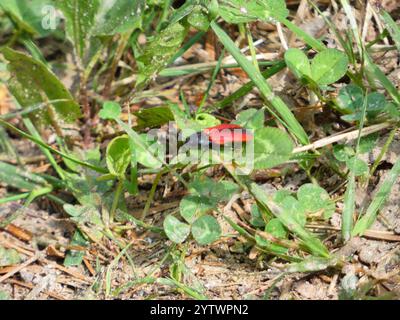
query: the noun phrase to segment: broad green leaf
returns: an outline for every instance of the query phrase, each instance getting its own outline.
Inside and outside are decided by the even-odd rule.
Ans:
[[[297,48],[289,48],[285,53],[285,60],[286,64],[290,70],[294,73],[297,78],[301,79],[305,76],[309,78],[311,78],[312,77],[311,72],[311,66],[307,56],[306,55],[303,51]]]
[[[280,221],[279,219],[275,218],[269,221],[265,228],[265,232],[266,232],[272,235],[277,238],[283,239],[286,238],[288,233],[287,230]],[[288,250],[287,248],[267,240],[256,234],[255,238],[258,245],[259,245],[279,254],[285,254]]]
[[[102,108],[99,113],[99,117],[102,119],[114,120],[119,118],[121,114],[121,107],[118,103],[110,101],[108,101],[103,104]]]
[[[159,107],[146,108],[142,108],[138,111],[133,113],[137,118],[137,123],[135,128],[137,129],[148,128],[159,127],[169,122],[174,120],[174,117],[169,106],[157,106]]]
[[[375,133],[376,134],[371,134],[360,138],[359,148],[358,150],[360,154],[366,153],[372,151],[375,146],[376,148],[376,145],[379,135]]]
[[[156,141],[152,147],[149,143],[146,134],[144,137],[135,132],[130,126],[119,119],[114,119],[123,129],[128,135],[131,141],[131,145],[133,145],[136,153],[137,159],[138,162],[150,168],[160,168],[163,164],[163,159],[160,158],[160,151],[163,157],[163,150],[159,150],[164,146],[159,145]]]
[[[335,203],[331,200],[329,195],[326,190],[316,185],[309,183],[310,184],[305,184],[300,187],[297,193],[298,200],[307,214],[321,213],[321,216],[325,219],[329,219],[335,211]]]
[[[21,258],[17,251],[13,249],[7,249],[1,246],[0,247],[0,267],[15,265],[19,264],[21,262]]]
[[[221,201],[226,201],[230,200],[233,195],[238,191],[238,187],[235,183],[227,181],[223,181],[217,182],[210,178],[206,177],[202,177],[193,180],[189,185],[189,191],[194,194],[197,194],[201,196],[209,199],[212,203],[216,204]]]
[[[368,164],[364,161],[360,159],[357,157],[352,157],[346,161],[346,164],[349,169],[349,170],[353,172],[355,176],[360,176],[365,174],[368,173],[369,167],[368,169]]]
[[[207,128],[208,127],[212,127],[221,124],[221,121],[212,115],[205,113],[200,113],[196,115],[195,121],[203,127]]]
[[[346,113],[353,113],[360,110],[362,107],[364,98],[364,94],[362,90],[359,86],[352,84],[350,84],[340,89],[339,94],[337,99],[337,103],[341,110]]]
[[[355,153],[354,149],[347,145],[342,144],[338,144],[333,147],[333,154],[335,158],[339,161],[345,162],[355,155]]]
[[[13,165],[0,161],[0,182],[4,183],[8,186],[24,190],[32,191],[33,190],[46,185],[46,181],[41,177],[30,172],[26,170],[23,170]]]
[[[106,162],[110,173],[120,178],[124,178],[125,172],[131,161],[131,153],[129,137],[126,135],[123,136],[120,136],[115,138],[108,144],[106,152]]]
[[[385,111],[387,103],[386,98],[382,93],[377,92],[373,92],[369,94],[368,93],[367,100],[366,112],[368,120],[369,119],[373,119],[379,114]]]
[[[10,90],[22,107],[27,108],[31,106],[46,103],[53,100],[65,100],[65,101],[54,103],[48,108],[53,108],[59,118],[64,121],[69,122],[73,122],[81,116],[80,107],[74,100],[72,96],[64,86],[58,79],[43,63],[32,58],[24,54],[5,47],[3,50],[4,57],[9,61],[8,68],[11,73],[11,78],[9,81],[9,86]],[[33,119],[42,115],[39,113],[33,113]],[[47,118],[47,112],[43,114],[46,120]]]
[[[210,24],[208,14],[207,14],[205,9],[200,6],[198,6],[194,8],[194,9],[189,15],[187,19],[188,23],[193,27],[201,31],[207,31],[209,27]]]
[[[325,257],[329,257],[329,252],[322,242],[314,235],[302,227],[293,216],[289,214],[278,206],[265,192],[262,188],[255,183],[251,183],[249,186],[250,191],[260,204],[261,204],[267,208],[269,208],[272,214],[281,221],[284,226],[298,236],[302,240],[304,245],[308,248],[313,255]]]
[[[209,215],[204,215],[196,220],[192,225],[192,234],[197,243],[201,245],[206,245],[211,243],[217,240],[221,235],[221,228],[217,220],[213,217]]]
[[[85,55],[90,42],[89,40],[91,35],[92,28],[95,23],[95,19],[99,8],[100,2],[99,0],[54,0],[54,2],[62,12],[66,20],[66,29],[68,37],[74,45],[78,56],[82,59]]]
[[[262,169],[271,168],[283,163],[289,160],[292,154],[293,147],[293,143],[288,135],[283,131],[279,129],[270,127],[266,127],[264,128],[258,129],[255,131],[254,144],[254,169]]]
[[[328,85],[333,83],[337,81],[344,76],[347,71],[348,65],[348,58],[346,54],[336,49],[326,49],[316,55],[313,59],[311,63],[311,71],[312,79],[319,85]]]
[[[191,225],[197,218],[211,210],[215,208],[215,204],[207,198],[203,196],[192,195],[188,195],[183,198],[180,203],[180,213],[183,218]]]
[[[251,108],[241,112],[236,116],[236,120],[233,123],[241,126],[248,129],[252,129],[255,130],[264,127],[265,117],[263,108],[258,110],[253,108]]]
[[[168,62],[181,45],[187,33],[187,29],[179,23],[176,23],[169,26],[154,37],[154,39],[146,45],[142,54],[136,59],[139,69],[139,73],[137,78],[136,87],[143,86],[151,79],[155,79],[160,71],[165,68]]]
[[[288,236],[288,231],[280,221],[279,219],[275,218],[273,219],[271,219],[266,226],[265,231],[269,233],[278,238],[284,239],[285,238]]]
[[[162,161],[164,154],[165,150],[165,146],[151,138],[146,134],[139,134],[141,147],[136,146],[135,150],[136,158],[137,162],[148,168],[154,168],[154,169],[162,167]],[[149,157],[149,155],[150,154],[153,156]]]
[[[92,31],[93,35],[106,35],[110,36],[136,29],[141,27],[141,25],[145,2],[144,0],[137,0],[133,1],[129,0],[113,0],[109,1],[100,1],[100,5],[94,22]]]
[[[172,242],[177,243],[181,243],[187,238],[190,233],[190,227],[188,224],[180,222],[178,219],[171,215],[168,215],[165,219],[163,224],[164,230],[167,236]]]

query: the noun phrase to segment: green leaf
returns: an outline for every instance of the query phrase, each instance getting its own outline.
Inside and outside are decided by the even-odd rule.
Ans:
[[[360,138],[359,148],[358,150],[360,154],[367,153],[373,150],[373,149],[376,145],[379,136],[376,132],[375,134],[371,134]]]
[[[330,267],[336,266],[338,262],[336,257],[329,258],[311,257],[307,257],[304,261],[296,263],[293,263],[286,267],[285,270],[286,272],[290,273],[303,272],[301,273],[310,272],[315,272],[324,270]]]
[[[236,119],[233,123],[241,126],[248,129],[252,129],[255,130],[264,127],[265,118],[264,113],[264,109],[259,109],[259,110],[252,108],[250,108],[239,113],[236,117]]]
[[[238,187],[235,183],[227,181],[223,181],[217,182],[207,177],[201,177],[193,180],[189,185],[189,191],[194,194],[210,199],[212,203],[216,204],[221,201],[226,201],[230,200],[233,195],[238,192]]]
[[[16,265],[20,263],[21,262],[21,258],[17,251],[13,249],[5,249],[4,247],[0,246],[0,267],[3,267],[12,265]]]
[[[98,242],[102,239],[105,226],[102,219],[101,214],[97,208],[91,204],[79,205],[64,204],[63,208],[67,214],[72,218],[69,218],[79,226],[86,227],[85,231],[88,235],[90,239],[96,239]]]
[[[335,211],[335,203],[331,200],[329,195],[326,190],[316,185],[309,183],[310,184],[305,184],[300,187],[297,193],[298,200],[307,214],[312,214],[321,212],[323,219],[329,219]]]
[[[156,106],[158,107],[146,108],[142,108],[138,111],[133,113],[137,118],[137,124],[135,128],[136,129],[159,127],[169,122],[174,120],[174,117],[169,106]]]
[[[302,144],[307,144],[309,140],[307,135],[303,128],[290,110],[280,97],[274,95],[273,90],[265,80],[260,72],[256,68],[240,51],[232,40],[220,26],[215,21],[211,22],[211,26],[214,31],[227,50],[228,50],[258,88],[264,100],[268,101],[281,117],[282,121]]]
[[[344,76],[347,71],[348,65],[348,58],[346,54],[336,49],[326,49],[315,56],[311,63],[311,69],[312,79],[319,85],[328,85],[333,83],[337,81]]]
[[[80,266],[82,262],[85,255],[85,251],[83,250],[68,250],[65,257],[64,262],[64,266],[68,267],[73,266]],[[70,242],[70,246],[73,247],[84,247],[82,248],[88,247],[89,243],[85,238],[79,229],[77,229],[74,234]]]
[[[279,129],[270,127],[266,127],[264,128],[258,129],[255,131],[254,144],[254,169],[262,169],[271,168],[283,163],[289,160],[292,154],[293,148],[293,143],[290,138],[286,133]]]
[[[163,150],[162,151],[163,146],[157,143],[153,143],[151,146],[147,136],[147,135],[142,136],[135,132],[130,126],[119,119],[115,119],[116,121],[123,129],[128,135],[130,139],[136,153],[137,158],[137,162],[138,162],[150,168],[160,168],[163,164],[163,159],[159,157],[164,155]]]
[[[197,218],[215,208],[215,203],[211,202],[208,198],[202,196],[192,195],[188,195],[183,198],[180,203],[180,213],[183,218],[191,225]]]
[[[265,232],[269,233],[276,237],[277,238],[283,239],[287,237],[288,232],[287,230],[280,221],[279,219],[275,218],[269,221],[265,228]],[[258,245],[262,247],[266,247],[267,249],[279,254],[285,254],[288,250],[287,248],[276,244],[261,237],[260,235],[256,234],[255,238]]]
[[[192,234],[197,243],[201,245],[206,245],[211,243],[217,240],[221,235],[221,229],[219,224],[217,220],[213,217],[209,215],[204,215],[195,221],[192,225]]]
[[[340,89],[339,94],[337,99],[337,103],[341,110],[345,112],[346,113],[353,113],[360,110],[362,107],[364,98],[364,94],[362,90],[359,86],[352,84],[350,84]]]
[[[355,155],[355,153],[354,149],[347,145],[342,144],[338,144],[333,147],[333,154],[335,158],[339,161],[345,162]]]
[[[161,142],[155,141],[150,137],[146,134],[139,135],[140,139],[141,147],[136,146],[135,153],[136,151],[137,162],[141,164],[146,167],[155,169],[162,167],[162,161],[164,154],[165,146],[160,143]],[[153,155],[150,158],[149,154]]]
[[[382,93],[377,92],[373,92],[369,94],[368,93],[367,100],[366,112],[368,120],[369,119],[373,119],[379,114],[385,111],[387,103],[386,98]]]
[[[133,1],[127,0],[115,0],[111,2],[111,7],[109,1],[101,1],[92,31],[93,35],[106,35],[111,36],[118,33],[122,33],[142,27],[141,26],[143,13],[145,4],[145,0],[137,0]]]
[[[110,101],[108,101],[103,104],[102,108],[99,113],[99,117],[102,119],[105,119],[114,120],[119,118],[121,114],[121,107],[118,103]]]
[[[10,90],[22,107],[27,108],[33,105],[46,104],[50,101],[55,100],[66,100],[54,103],[50,106],[63,121],[69,122],[73,122],[81,116],[80,107],[74,100],[72,96],[64,86],[58,79],[43,63],[32,58],[24,54],[5,47],[2,52],[9,63],[8,68],[11,73],[11,78],[9,81]],[[33,118],[41,116],[39,113],[34,113]]]
[[[136,87],[143,86],[151,79],[155,79],[160,71],[165,68],[168,62],[181,45],[187,33],[187,29],[179,23],[176,23],[169,26],[154,37],[154,39],[148,43],[144,49],[143,54],[136,58],[139,69],[139,73],[137,78]]]
[[[284,210],[273,201],[265,192],[262,188],[255,183],[251,183],[249,187],[250,191],[260,204],[264,206],[265,208],[269,208],[272,214],[281,221],[284,226],[298,236],[303,242],[304,246],[308,248],[313,255],[325,257],[330,257],[329,252],[322,242],[314,235],[302,227],[293,215],[289,214],[286,210]]]
[[[349,170],[353,172],[355,176],[360,176],[366,174],[368,171],[369,170],[368,165],[365,161],[362,160],[357,157],[352,157],[346,161],[346,164],[349,169]]]
[[[131,161],[131,153],[129,137],[126,135],[120,136],[115,138],[108,144],[106,152],[106,159],[107,167],[110,173],[120,178],[124,178],[125,172]]]
[[[305,76],[309,78],[311,78],[311,66],[307,56],[306,55],[302,50],[295,48],[289,48],[285,53],[285,60],[286,64],[288,67],[295,75],[298,79],[302,79]]]
[[[305,226],[307,219],[305,209],[300,201],[299,201],[292,196],[290,195],[284,197],[280,199],[279,195],[279,191],[274,195],[274,199],[276,202],[282,209],[287,215],[293,216],[293,217],[297,222],[297,223],[303,227]]]
[[[90,43],[89,39],[90,39],[92,28],[95,23],[95,20],[100,4],[99,0],[58,0],[54,2],[63,13],[66,20],[66,27],[67,35],[71,42],[74,44],[76,52],[81,59],[85,56],[87,49]]]
[[[205,113],[200,113],[196,115],[195,121],[203,127],[206,128],[216,126],[222,123],[221,122],[221,121],[212,115]]]
[[[275,218],[273,219],[271,219],[266,226],[265,231],[269,233],[278,238],[283,239],[287,237],[288,235],[288,231],[280,221],[279,219]]]
[[[168,215],[165,219],[163,224],[164,230],[167,236],[172,242],[177,243],[182,243],[188,236],[190,232],[190,227],[188,224],[180,222],[178,219],[171,215]]]
[[[194,9],[189,15],[187,20],[190,25],[197,29],[201,31],[207,31],[209,27],[210,24],[208,15],[205,11],[201,6],[198,6],[194,8]]]

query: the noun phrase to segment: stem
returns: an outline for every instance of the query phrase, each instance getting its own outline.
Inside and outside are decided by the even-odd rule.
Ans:
[[[114,197],[112,205],[110,212],[110,224],[112,224],[114,220],[116,210],[118,206],[119,201],[123,188],[123,181],[121,178],[118,182]]]
[[[163,170],[158,172],[154,181],[148,197],[145,207],[140,218],[140,220],[144,220],[150,208],[152,202],[154,198],[155,192],[158,184],[164,172]]]
[[[397,132],[398,127],[396,126],[397,127],[393,128],[387,140],[382,148],[380,153],[374,163],[370,171],[369,176],[372,177],[376,170],[384,155],[387,151],[395,136],[396,130]]]

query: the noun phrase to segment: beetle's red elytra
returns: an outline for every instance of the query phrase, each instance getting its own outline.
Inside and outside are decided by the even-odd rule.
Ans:
[[[209,141],[213,143],[220,144],[240,142],[246,142],[250,141],[254,138],[252,134],[247,130],[239,125],[235,124],[223,124],[204,129],[204,133],[209,137]]]

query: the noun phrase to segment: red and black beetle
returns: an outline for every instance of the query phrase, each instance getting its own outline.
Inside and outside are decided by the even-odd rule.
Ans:
[[[195,134],[189,137],[189,143],[194,146],[199,145],[207,145],[212,143],[219,145],[241,143],[249,142],[254,138],[252,134],[247,130],[239,125],[235,124],[222,124],[207,128],[202,131]]]

